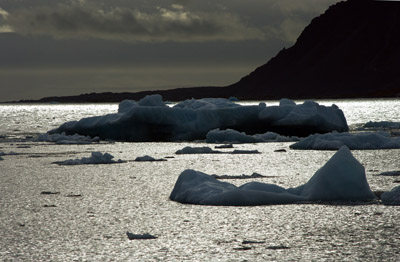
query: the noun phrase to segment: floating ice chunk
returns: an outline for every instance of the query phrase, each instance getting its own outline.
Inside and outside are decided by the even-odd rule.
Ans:
[[[4,160],[0,155],[0,161],[3,160]]]
[[[400,171],[386,171],[388,172],[383,172],[379,174],[376,175],[378,176],[400,176]]]
[[[32,141],[39,142],[53,142],[57,144],[89,144],[95,142],[99,142],[99,137],[96,137],[92,138],[89,136],[84,136],[76,134],[72,135],[66,135],[64,131],[63,133],[59,134],[41,134],[36,138]]]
[[[129,240],[144,240],[157,239],[157,237],[152,235],[148,233],[142,234],[134,234],[130,232],[126,232],[127,235]]]
[[[147,162],[162,161],[168,161],[165,159],[156,159],[150,156],[146,155],[144,156],[138,157],[133,161],[142,162]]]
[[[257,150],[242,150],[224,151],[220,151],[214,150],[209,147],[190,147],[188,146],[175,152],[177,153],[175,154],[257,154],[261,153]]]
[[[400,204],[400,186],[394,187],[391,191],[383,193],[381,196],[382,203],[385,205],[392,205],[399,206]]]
[[[291,142],[301,140],[297,137],[292,137],[282,136],[276,133],[272,132],[268,132],[263,134],[249,135],[243,132],[239,132],[235,130],[229,129],[225,130],[215,129],[207,133],[206,138],[206,143],[233,143],[237,144],[242,143],[251,143],[274,142]]]
[[[365,171],[363,167],[352,155],[350,151],[347,147],[342,147],[307,183],[299,187],[286,189],[277,185],[255,182],[251,182],[238,187],[232,184],[220,181],[213,177],[198,171],[190,170],[185,170],[179,177],[170,196],[171,200],[183,203],[209,205],[256,205],[289,204],[313,201],[365,201],[374,200],[376,197],[370,189],[365,176]]]
[[[172,107],[166,106],[160,95],[152,95],[144,98],[138,102],[126,100],[120,103],[118,113],[86,118],[76,121],[66,122],[56,129],[49,131],[50,134],[65,132],[68,136],[76,133],[93,137],[98,136],[102,139],[133,141],[191,141],[199,139],[204,139],[209,131],[217,128],[224,129],[232,129],[249,134],[261,134],[271,130],[286,135],[292,135],[299,134],[303,136],[318,132],[328,132],[333,130],[342,131],[347,131],[348,127],[342,111],[335,106],[330,107],[320,106],[314,102],[306,102],[302,105],[296,105],[292,100],[282,100],[280,106],[274,107],[267,107],[262,103],[256,106],[242,106],[226,99],[218,98],[193,99],[184,101]]]
[[[363,128],[372,128],[377,129],[375,128],[388,129],[400,129],[400,122],[382,121],[376,122],[370,121],[363,125]]]
[[[318,134],[312,135],[290,146],[290,148],[295,149],[303,149],[326,150],[334,150],[338,149],[342,146],[345,145],[351,149],[363,150],[364,149],[393,149],[400,148],[400,138],[395,138],[391,137],[387,132],[380,131],[375,133],[369,132],[355,134],[345,133],[338,133]]]
[[[177,151],[176,150],[176,154],[212,154],[221,153],[221,151],[216,151],[212,149],[209,147],[194,147],[186,146],[188,147],[184,147],[184,148]]]
[[[117,161],[113,160],[114,156],[110,155],[112,154],[106,153],[102,154],[101,152],[92,152],[90,157],[84,157],[80,159],[69,159],[69,160],[53,162],[54,163],[60,165],[73,165],[94,164],[107,164],[122,163],[126,162],[119,159]]]

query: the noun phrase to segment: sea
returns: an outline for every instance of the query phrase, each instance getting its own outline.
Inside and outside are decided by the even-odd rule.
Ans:
[[[233,179],[229,182],[239,185],[253,180],[289,188],[304,184],[333,155],[335,151],[291,150],[288,142],[233,145],[236,149],[257,150],[262,154],[253,155],[211,154],[175,155],[176,151],[186,146],[210,146],[201,141],[170,143],[136,143],[104,141],[83,145],[58,145],[46,142],[34,142],[35,137],[52,129],[67,121],[117,112],[118,104],[0,104],[0,173],[0,261],[400,261],[400,207],[381,205],[379,201],[371,203],[324,203],[239,207],[220,207],[182,204],[169,200],[169,196],[180,173],[189,168],[209,174],[224,175],[249,175],[256,173],[267,176],[250,180]],[[351,132],[360,132],[359,128],[369,121],[387,121],[400,122],[400,99],[358,99],[354,100],[322,100],[317,102],[324,105],[335,104],[343,110]],[[400,177],[376,176],[383,172],[400,170],[400,149],[390,150],[352,150],[353,154],[365,168],[368,182],[373,192],[389,191],[400,184]],[[53,162],[90,156],[91,152],[109,153],[125,162],[116,164],[64,166]],[[134,158],[145,155],[168,160],[158,162],[134,162]],[[129,240],[127,232],[140,235],[149,234],[156,238]],[[267,106],[276,105],[280,101],[266,101]],[[258,104],[258,102],[239,102],[243,104]]]

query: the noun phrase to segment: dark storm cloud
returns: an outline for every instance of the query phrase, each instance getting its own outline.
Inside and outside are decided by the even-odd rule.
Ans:
[[[261,39],[265,36],[261,30],[245,24],[237,15],[226,12],[195,12],[187,11],[182,5],[173,4],[167,8],[156,6],[152,12],[144,12],[134,8],[122,7],[101,7],[81,1],[67,4],[63,4],[47,7],[37,7],[26,9],[15,9],[7,13],[7,26],[17,33],[25,35],[48,35],[58,38],[85,38],[114,39],[132,42],[163,42],[167,41],[180,42],[197,42],[221,40],[228,41],[234,41],[254,39]]]

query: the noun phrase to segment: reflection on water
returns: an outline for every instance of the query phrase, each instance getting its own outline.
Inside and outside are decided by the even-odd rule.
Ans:
[[[399,208],[376,204],[370,205],[333,205],[324,204],[263,206],[253,207],[221,207],[184,205],[167,199],[179,174],[184,170],[190,168],[211,174],[248,175],[254,172],[274,177],[254,179],[261,182],[277,184],[286,187],[293,187],[304,183],[335,153],[330,151],[295,151],[288,148],[291,143],[280,143],[236,145],[237,149],[252,150],[256,149],[263,153],[256,155],[174,155],[175,151],[186,146],[200,146],[195,143],[124,143],[62,146],[37,143],[29,144],[30,148],[18,148],[17,144],[2,143],[2,150],[23,153],[18,155],[6,156],[0,162],[1,172],[0,181],[1,199],[0,229],[3,235],[0,241],[0,255],[4,260],[91,261],[129,260],[136,261],[295,261],[356,261],[395,261],[400,257]],[[353,151],[366,168],[368,180],[372,190],[388,190],[396,185],[391,177],[374,176],[379,172],[399,169],[398,162],[400,150]],[[107,152],[129,162],[120,164],[108,165],[58,166],[51,162],[88,156],[91,151]],[[146,154],[158,158],[174,156],[163,162],[137,162],[129,161]],[[149,233],[158,237],[154,240],[128,240],[126,231],[138,234]],[[61,192],[57,194],[43,195],[41,191]],[[278,153],[273,151],[282,148],[287,149],[287,153]],[[249,181],[232,180],[238,185]]]

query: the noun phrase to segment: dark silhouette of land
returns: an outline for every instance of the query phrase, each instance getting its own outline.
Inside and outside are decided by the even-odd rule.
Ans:
[[[267,63],[261,66],[238,82],[226,87],[209,87],[181,88],[169,90],[149,91],[134,93],[96,93],[67,97],[49,97],[38,100],[37,102],[47,102],[51,101],[66,102],[117,102],[127,99],[138,100],[146,95],[158,93],[162,95],[165,100],[176,101],[193,98],[214,97],[223,97],[227,98],[233,96],[243,100],[278,99],[285,97],[295,99],[320,98],[365,98],[400,97],[400,3],[395,1],[349,0],[345,2],[340,2],[332,6],[322,15],[313,19],[311,24],[307,26],[297,40],[294,46],[282,50]]]

